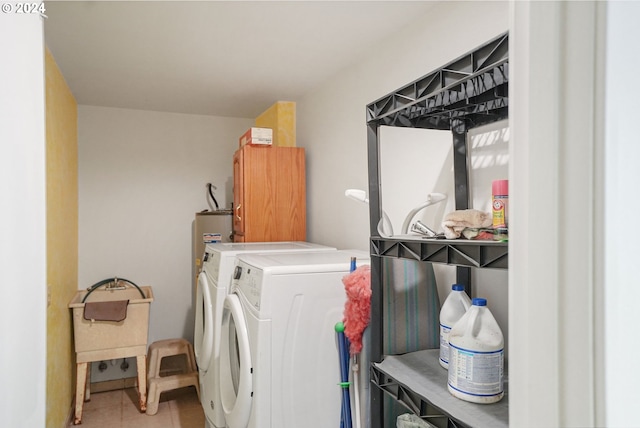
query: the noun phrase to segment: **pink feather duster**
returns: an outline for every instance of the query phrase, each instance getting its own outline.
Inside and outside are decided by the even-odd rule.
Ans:
[[[345,304],[344,316],[345,336],[350,340],[350,355],[357,355],[362,349],[362,335],[370,320],[371,278],[369,265],[362,265],[342,279],[346,289],[347,300]]]

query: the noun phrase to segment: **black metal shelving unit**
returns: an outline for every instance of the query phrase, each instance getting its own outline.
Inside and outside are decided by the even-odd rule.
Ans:
[[[471,296],[471,268],[508,269],[508,244],[504,242],[426,239],[408,236],[386,238],[379,235],[377,229],[382,214],[380,191],[379,126],[387,126],[450,130],[453,137],[455,204],[456,210],[469,209],[467,150],[467,133],[469,129],[508,118],[508,33],[504,33],[438,69],[367,105],[367,133],[369,180],[372,307],[371,330],[371,428],[383,428],[384,419],[383,394],[388,394],[415,414],[424,418],[445,418],[448,427],[508,427],[508,394],[498,403],[487,405],[468,403],[450,396],[446,388],[446,372],[439,367],[434,349],[393,356],[383,356],[382,319],[382,299],[383,257],[389,257],[455,265],[458,283],[464,284]]]

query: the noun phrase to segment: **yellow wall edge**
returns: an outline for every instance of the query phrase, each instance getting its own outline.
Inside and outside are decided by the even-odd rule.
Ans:
[[[283,147],[296,147],[296,103],[288,101],[278,101],[255,119],[255,126],[263,128],[271,128],[273,131],[273,145]]]
[[[64,427],[68,417],[75,390],[75,357],[73,347],[73,332],[68,304],[77,290],[78,258],[78,159],[77,136],[77,103],[49,50],[45,51],[46,100],[46,135],[47,265],[47,283],[50,302],[47,311],[47,371],[46,394],[46,427],[51,428]]]

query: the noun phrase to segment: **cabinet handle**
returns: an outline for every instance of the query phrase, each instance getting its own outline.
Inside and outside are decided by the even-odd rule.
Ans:
[[[240,215],[238,215],[238,213],[242,205],[241,204],[237,204],[239,205],[236,208],[236,216],[238,221],[241,221],[242,219]]]

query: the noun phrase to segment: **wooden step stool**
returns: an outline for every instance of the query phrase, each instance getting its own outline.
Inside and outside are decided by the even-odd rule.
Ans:
[[[148,389],[146,415],[153,415],[157,414],[160,395],[163,392],[190,386],[195,386],[199,398],[200,397],[199,378],[193,350],[191,343],[184,339],[167,339],[154,342],[149,346],[148,357]],[[182,373],[162,376],[160,372],[162,359],[169,356],[185,355],[186,365]]]

